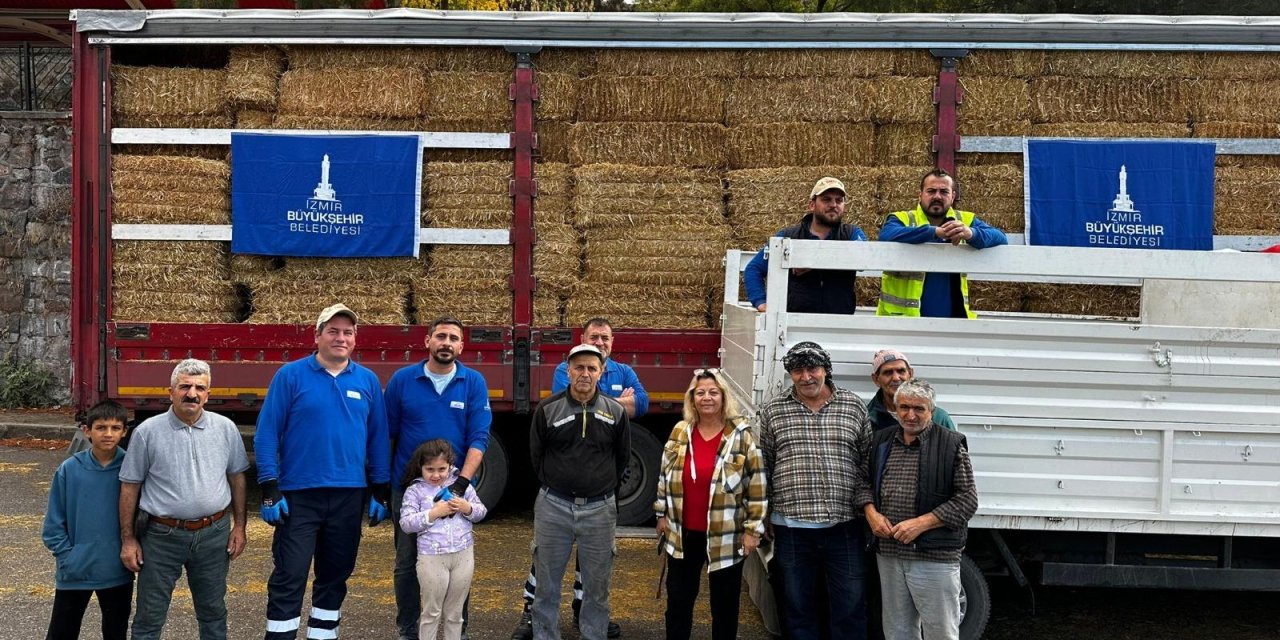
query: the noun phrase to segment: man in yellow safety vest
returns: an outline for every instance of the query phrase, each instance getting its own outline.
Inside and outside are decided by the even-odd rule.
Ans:
[[[952,207],[958,196],[958,188],[954,178],[942,169],[935,169],[922,178],[919,203],[914,210],[893,212],[887,218],[879,234],[878,240],[918,244],[932,242],[948,242],[954,245],[966,244],[977,249],[1007,244],[1008,240],[1003,232],[984,223],[971,212],[958,210]],[[898,271],[884,271],[877,315],[888,316],[976,318],[970,307],[967,277],[963,274]]]

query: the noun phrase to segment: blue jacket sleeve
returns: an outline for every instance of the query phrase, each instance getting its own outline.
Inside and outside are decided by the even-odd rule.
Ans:
[[[282,367],[273,377],[258,417],[254,437],[255,460],[258,468],[258,481],[279,480],[279,455],[280,442],[287,424],[293,384]]]
[[[390,482],[390,444],[386,411],[380,381],[372,371],[367,371],[369,383],[373,388],[370,394],[372,405],[368,419],[366,449],[367,453],[366,472],[369,479],[374,484]]]
[[[849,239],[852,241],[868,241],[867,237],[860,227],[854,226],[854,235]]]
[[[985,223],[975,216],[972,221],[971,229],[974,235],[967,243],[972,247],[976,249],[981,249],[1008,244],[1008,239],[1004,232]]]
[[[634,389],[635,407],[635,417],[638,418],[644,415],[647,411],[649,404],[649,397],[638,376],[631,367],[624,368],[624,380],[623,385],[624,389],[629,387]]]
[[[766,302],[766,275],[768,269],[766,251],[762,248],[749,262],[744,271],[744,283],[748,299],[753,308],[757,308]]]
[[[561,362],[556,368],[553,375],[552,394],[560,393],[568,388],[569,380],[567,370],[567,362]]]
[[[489,403],[487,384],[481,375],[472,376],[467,403],[466,434],[467,448],[486,451],[490,438],[490,431],[492,420],[492,413]]]
[[[69,538],[65,501],[66,489],[65,464],[57,470],[51,483],[47,509],[43,523],[42,538],[45,545],[55,556],[68,552],[73,546]]]
[[[888,215],[885,222],[880,231],[878,237],[880,241],[900,242],[904,243],[917,244],[932,242],[937,238],[934,226],[930,225],[915,227],[906,227],[896,216]]]

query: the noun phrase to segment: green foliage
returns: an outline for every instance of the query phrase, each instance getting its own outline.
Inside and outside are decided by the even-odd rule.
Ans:
[[[56,402],[55,397],[56,377],[51,371],[32,360],[20,359],[13,353],[0,360],[0,408],[33,408],[54,406]]]

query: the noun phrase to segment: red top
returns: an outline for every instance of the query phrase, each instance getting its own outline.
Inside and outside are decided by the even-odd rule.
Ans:
[[[1262,250],[1263,253],[1280,253],[1280,245],[1276,245]]]
[[[686,454],[686,463],[683,475],[683,529],[703,532],[707,532],[711,484],[716,458],[723,434],[719,432],[709,440],[704,440],[697,428],[692,427],[690,437],[693,452],[691,456]]]

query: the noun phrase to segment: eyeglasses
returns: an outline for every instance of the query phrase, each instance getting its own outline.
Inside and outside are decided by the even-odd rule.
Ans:
[[[695,377],[713,377],[721,373],[721,369],[717,368],[698,368],[700,369],[695,369],[693,373]]]

